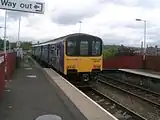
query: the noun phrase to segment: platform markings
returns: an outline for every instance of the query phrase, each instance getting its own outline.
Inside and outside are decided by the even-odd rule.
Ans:
[[[28,64],[28,59],[26,61]]]
[[[25,77],[32,78],[36,78],[38,76],[34,75],[28,75]]]
[[[31,65],[27,64],[23,64],[24,67],[29,67]]]
[[[11,109],[14,107],[10,105],[9,104],[8,108]]]
[[[9,83],[13,82],[11,81],[13,80],[8,80]]]
[[[55,115],[43,115],[38,117],[34,120],[61,120],[63,119],[59,116]]]
[[[12,90],[8,89],[3,90],[6,92],[10,92]]]
[[[25,70],[32,70],[32,68],[25,68]]]

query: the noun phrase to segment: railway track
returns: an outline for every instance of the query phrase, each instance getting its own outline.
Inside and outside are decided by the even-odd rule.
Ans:
[[[98,81],[104,84],[106,84],[110,86],[125,92],[133,95],[134,96],[135,96],[155,106],[159,108],[160,108],[160,94],[149,90],[147,89],[145,89],[135,85],[132,85],[132,84],[121,81],[118,80],[108,76],[104,75],[105,74],[101,74],[99,75],[100,79]]]
[[[131,110],[127,108],[121,104],[117,102],[111,98],[105,95],[96,89],[95,88],[91,88],[87,90],[88,91],[83,92],[96,102],[100,105],[105,109],[108,111],[120,120],[147,120],[147,119]]]

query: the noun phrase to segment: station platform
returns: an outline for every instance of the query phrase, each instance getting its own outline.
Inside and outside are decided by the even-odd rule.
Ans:
[[[46,115],[51,114],[59,116],[63,120],[117,120],[117,119],[97,104],[80,91],[50,68],[42,68],[30,57],[24,57],[24,60],[20,62],[20,66],[15,72],[12,78],[5,88],[5,92],[3,98],[0,102],[0,120],[34,120],[38,117],[42,115]]]
[[[117,69],[120,71],[131,73],[139,75],[148,77],[156,79],[160,79],[160,72],[150,71],[152,70],[138,69]]]

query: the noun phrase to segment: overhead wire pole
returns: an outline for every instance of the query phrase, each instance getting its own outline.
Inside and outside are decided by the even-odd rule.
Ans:
[[[23,57],[21,55],[23,54],[19,53],[23,51],[20,51],[20,36],[21,24],[21,15],[18,20],[18,36],[17,43],[17,47],[18,53],[17,51],[18,57]]]
[[[5,10],[5,14],[4,25],[4,52],[5,62],[6,60],[5,65],[5,74],[7,70],[7,62],[6,57],[7,59],[6,48],[6,41],[7,27],[7,10]]]
[[[1,25],[0,27],[0,31],[2,27],[3,28]],[[0,37],[1,39],[1,35]],[[3,35],[2,34],[2,36],[3,36]]]
[[[144,20],[144,54],[146,54],[146,20]],[[145,56],[144,56],[145,57]],[[144,59],[145,59],[145,58]]]
[[[7,23],[7,10],[5,10],[5,14],[4,27],[4,48],[5,58],[6,56],[6,33],[7,29],[6,31],[7,27],[6,29]]]
[[[20,39],[20,33],[21,21],[21,17],[20,15],[19,19],[18,32],[18,41],[17,39],[18,43]]]

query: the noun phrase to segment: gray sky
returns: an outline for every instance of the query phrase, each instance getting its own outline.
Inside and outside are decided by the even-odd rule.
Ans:
[[[137,18],[147,20],[147,44],[154,45],[158,44],[160,47],[160,15],[159,17],[160,9],[160,0],[44,0],[45,4],[45,14],[41,15],[40,14],[36,14],[16,12],[8,12],[7,25],[7,34],[8,38],[12,41],[16,41],[17,37],[18,27],[18,20],[19,16],[22,16],[21,29],[21,40],[34,40],[34,42],[38,41],[44,41],[61,36],[79,31],[79,25],[78,21],[82,21],[81,32],[96,35],[102,38],[105,44],[122,44],[132,46],[140,46],[140,44],[143,39],[143,32],[144,26],[143,22],[138,22],[134,20]],[[0,10],[0,26],[4,26],[4,10]],[[0,29],[0,35],[3,36],[3,29]]]

